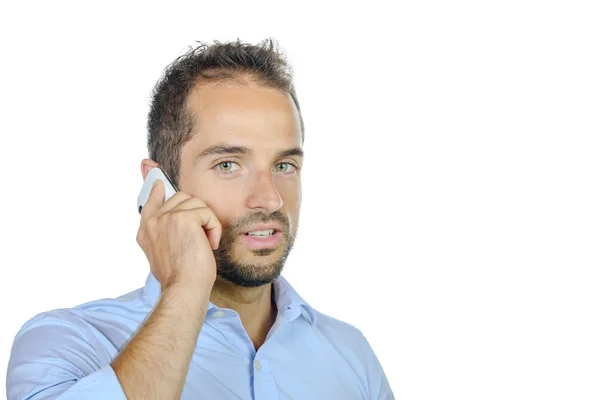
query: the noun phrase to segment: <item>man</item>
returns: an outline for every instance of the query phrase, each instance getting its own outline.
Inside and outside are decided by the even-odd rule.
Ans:
[[[7,374],[8,399],[393,399],[384,371],[365,338],[358,329],[320,313],[306,303],[280,274],[297,232],[301,197],[304,126],[289,67],[272,39],[255,46],[237,42],[197,46],[171,64],[155,88],[148,120],[148,143],[150,159],[142,160],[141,171],[144,178],[153,167],[162,167],[180,190],[163,204],[165,187],[159,180],[143,209],[137,241],[148,259],[151,271],[144,287],[116,299],[98,300],[69,309],[45,312],[28,321],[15,337]]]

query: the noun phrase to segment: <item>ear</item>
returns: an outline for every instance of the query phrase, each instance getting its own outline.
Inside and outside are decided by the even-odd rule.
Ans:
[[[159,167],[159,164],[154,161],[150,159],[143,159],[141,163],[141,171],[143,180],[145,180],[150,170],[153,168]]]

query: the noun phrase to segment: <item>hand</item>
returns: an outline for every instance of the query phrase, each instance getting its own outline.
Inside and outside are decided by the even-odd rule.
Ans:
[[[200,285],[210,293],[216,278],[216,263],[213,253],[218,247],[222,231],[222,226],[211,209],[200,199],[183,192],[178,192],[163,204],[164,196],[164,186],[162,181],[157,180],[151,191],[147,202],[142,210],[140,225],[136,239],[148,259],[152,273],[160,283],[162,291],[174,285],[192,285],[196,287]]]

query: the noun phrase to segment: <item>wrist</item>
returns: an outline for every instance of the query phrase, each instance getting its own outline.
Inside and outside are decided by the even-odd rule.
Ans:
[[[187,303],[208,304],[212,288],[212,285],[208,284],[205,282],[195,282],[191,280],[182,281],[174,281],[163,288],[161,288],[161,297],[174,298],[181,299]]]

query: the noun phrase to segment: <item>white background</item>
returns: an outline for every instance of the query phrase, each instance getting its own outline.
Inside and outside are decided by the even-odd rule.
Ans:
[[[278,40],[292,64],[306,128],[303,205],[298,242],[283,272],[303,297],[320,311],[358,326],[373,345],[398,399],[599,399],[600,341],[599,205],[600,15],[594,2],[562,1],[412,1],[392,5],[372,1],[350,6],[345,3],[262,2],[228,3],[217,6],[198,1],[187,3],[70,2],[4,2],[0,8],[1,258],[0,376],[4,379],[13,337],[26,320],[42,311],[120,295],[143,285],[149,266],[135,239],[139,219],[135,202],[142,180],[138,163],[147,156],[145,124],[150,92],[164,67],[196,41],[241,39],[253,43],[270,36]]]

